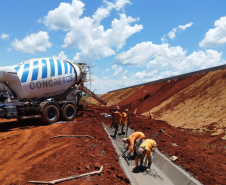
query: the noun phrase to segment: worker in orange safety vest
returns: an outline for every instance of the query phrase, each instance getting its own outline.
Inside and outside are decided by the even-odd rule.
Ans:
[[[114,113],[114,124],[115,128],[114,135],[114,139],[117,135],[119,130],[119,128],[121,125],[122,116],[120,112],[119,111],[120,109],[118,105],[116,108],[116,111]]]
[[[138,171],[139,170],[138,167],[138,162],[140,158],[140,167],[143,167],[143,160],[145,157],[146,156],[144,167],[145,166],[147,165],[147,161],[148,161],[148,165],[146,171],[150,171],[151,165],[153,161],[153,157],[155,150],[157,146],[156,142],[154,140],[150,139],[146,139],[137,149],[136,152],[137,154],[135,160],[135,166],[134,171]]]
[[[124,129],[123,131],[125,125],[125,129],[127,127],[127,123],[128,113],[128,109],[124,109],[126,110],[122,113],[122,121],[121,132],[124,133]]]
[[[130,152],[129,150],[128,157],[132,156],[131,155],[132,151],[134,151],[134,157],[136,154],[136,150],[141,144],[144,140],[145,136],[144,133],[140,132],[135,132],[127,138],[123,138],[123,142],[126,144],[128,144],[126,148],[126,150],[122,151],[125,153],[129,148],[130,146]]]

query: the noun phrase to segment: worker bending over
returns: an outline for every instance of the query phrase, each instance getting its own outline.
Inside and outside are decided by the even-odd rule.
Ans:
[[[119,111],[120,109],[117,105],[116,110],[114,113],[114,126],[115,126],[114,139],[117,135],[119,130],[119,128],[121,125],[122,116],[120,112]]]
[[[127,123],[128,113],[128,109],[124,109],[126,110],[122,113],[122,124],[121,131],[123,134],[124,130],[123,131],[125,125],[125,128],[127,128]]]
[[[126,150],[125,149],[124,154],[129,148],[130,146],[130,150],[128,155],[131,156],[132,151],[134,151],[134,157],[136,154],[136,150],[141,144],[145,137],[144,133],[140,132],[135,132],[127,138],[123,138],[123,142],[126,144],[128,144]]]
[[[146,139],[137,149],[136,151],[137,153],[135,160],[135,169],[133,170],[138,171],[138,162],[140,158],[140,167],[143,167],[143,160],[146,155],[146,157],[144,167],[145,165],[146,167],[147,163],[148,160],[148,164],[146,171],[150,171],[151,165],[153,161],[153,156],[157,145],[155,141],[151,139]]]

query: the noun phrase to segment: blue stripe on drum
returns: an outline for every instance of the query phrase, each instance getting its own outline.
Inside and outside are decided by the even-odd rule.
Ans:
[[[69,64],[70,68],[70,75],[72,72],[72,66],[73,65]]]
[[[29,72],[30,64],[31,63],[28,63],[24,65],[24,68],[21,80],[21,83],[25,83],[27,80]]]
[[[58,75],[62,75],[62,70],[61,61],[59,60],[57,60],[58,74]]]
[[[20,67],[19,65],[18,67],[13,68],[16,70],[17,73],[19,71]]]
[[[66,62],[62,62],[64,63],[65,73],[66,74],[68,74],[68,63]]]
[[[33,64],[33,70],[32,77],[31,81],[37,80],[38,76],[39,69],[39,65],[38,61],[34,61]]]
[[[42,60],[42,79],[47,78],[47,64],[46,60]]]
[[[51,73],[51,77],[54,77],[55,75],[55,65],[53,59],[49,59],[50,63]]]

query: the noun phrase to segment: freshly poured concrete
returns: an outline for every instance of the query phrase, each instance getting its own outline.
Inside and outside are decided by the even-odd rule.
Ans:
[[[134,174],[133,169],[135,166],[135,162],[134,160],[130,160],[130,165],[128,166],[125,160],[121,155],[120,149],[125,147],[122,141],[122,138],[126,136],[122,135],[118,135],[117,139],[113,139],[111,136],[113,135],[113,131],[115,131],[107,127],[103,124],[104,127],[109,136],[114,147],[119,156],[119,158],[120,164],[125,173],[128,177],[129,178],[132,185],[151,185],[149,184],[158,185],[200,185],[202,184],[182,169],[179,167],[175,165],[167,158],[157,150],[156,151],[154,155],[154,161],[151,167],[151,171],[146,173],[145,168],[141,171],[139,173],[135,173]],[[130,129],[128,131],[128,135],[132,134],[134,131]]]

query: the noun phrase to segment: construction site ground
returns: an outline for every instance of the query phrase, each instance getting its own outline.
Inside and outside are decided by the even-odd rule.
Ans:
[[[113,147],[108,136],[101,123],[103,122],[109,127],[111,123],[111,118],[105,118],[101,113],[109,112],[110,107],[103,107],[92,105],[93,112],[86,112],[82,115],[77,117],[73,123],[60,123],[49,125],[45,125],[33,120],[21,122],[2,120],[0,124],[0,172],[1,170],[0,178],[1,184],[26,184],[28,180],[48,181],[73,175],[85,173],[98,170],[101,165],[105,165],[101,175],[92,176],[66,182],[64,184],[129,184],[129,180],[119,165],[118,156]],[[193,174],[201,183],[210,185],[223,184],[226,182],[226,175],[225,160],[226,154],[224,146],[225,142],[221,140],[222,134],[214,137],[210,137],[211,132],[203,135],[198,135],[194,133],[189,129],[185,130],[173,127],[164,121],[154,120],[148,120],[148,117],[143,116],[139,115],[131,115],[131,123],[130,127],[136,131],[140,131],[144,132],[147,138],[151,138],[152,135],[162,129],[173,137],[173,140],[163,133],[155,139],[161,152],[169,157],[174,155],[178,157],[174,164],[182,166],[185,170]],[[58,135],[89,135],[95,138],[59,138],[51,139],[49,138]],[[179,146],[172,146],[174,142]]]

